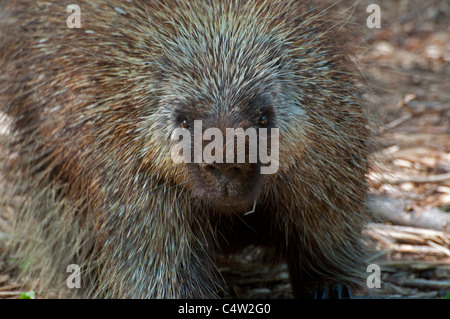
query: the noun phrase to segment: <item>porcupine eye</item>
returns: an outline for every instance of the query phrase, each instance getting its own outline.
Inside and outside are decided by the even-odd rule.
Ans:
[[[268,122],[268,117],[264,115],[262,117],[261,115],[258,122],[259,126],[263,127],[267,126]]]
[[[188,129],[189,127],[189,126],[186,120],[183,120],[180,125],[180,127],[184,129]]]

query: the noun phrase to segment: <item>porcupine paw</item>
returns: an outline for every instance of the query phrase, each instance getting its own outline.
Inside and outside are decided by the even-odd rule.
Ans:
[[[351,293],[350,289],[347,285],[338,283],[336,283],[331,285],[318,287],[314,289],[314,299],[351,299]]]

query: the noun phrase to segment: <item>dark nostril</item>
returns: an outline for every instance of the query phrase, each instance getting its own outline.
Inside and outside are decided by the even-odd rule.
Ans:
[[[236,177],[240,175],[241,171],[241,169],[237,167],[232,167],[223,171],[223,175],[229,180],[235,179]]]
[[[205,170],[209,172],[211,174],[217,177],[218,178],[220,178],[222,175],[221,170],[216,167],[212,165],[207,165],[205,168]]]
[[[229,180],[233,180],[234,179],[240,175],[242,171],[240,168],[235,166],[231,167],[217,165],[207,165],[206,167],[205,165],[205,170],[216,177],[216,178],[220,179],[224,177]]]

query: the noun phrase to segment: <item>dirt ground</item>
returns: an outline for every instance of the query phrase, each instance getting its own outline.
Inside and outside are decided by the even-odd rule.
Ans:
[[[395,210],[401,217],[384,215],[368,226],[367,233],[372,240],[376,251],[369,261],[381,267],[381,289],[362,289],[354,295],[361,297],[386,298],[442,298],[450,293],[450,223],[450,197],[450,3],[444,0],[436,1],[393,0],[389,1],[360,1],[354,6],[355,1],[341,1],[340,7],[350,8],[349,30],[354,30],[358,39],[350,43],[357,49],[354,57],[364,77],[368,88],[365,97],[373,123],[373,131],[378,146],[371,156],[372,167],[369,177],[371,195],[380,202],[395,203]],[[232,260],[224,260],[221,270],[229,285],[227,297],[246,298],[292,298],[286,264],[273,271],[258,253],[247,251]],[[22,292],[32,290],[39,283],[35,280],[20,281],[10,269],[7,257],[1,255],[11,224],[14,208],[0,204],[0,298],[18,298]],[[381,10],[381,29],[369,29],[366,25],[367,14],[365,9],[369,3],[379,3]],[[431,215],[432,223],[422,222],[420,218],[431,212],[438,214]],[[55,297],[53,292],[37,298]],[[0,125],[0,134],[5,134],[5,130]]]

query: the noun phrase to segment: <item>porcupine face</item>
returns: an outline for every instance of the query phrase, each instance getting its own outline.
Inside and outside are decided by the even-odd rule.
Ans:
[[[162,100],[169,114],[167,126],[188,133],[189,151],[183,150],[187,163],[182,164],[186,181],[185,186],[205,203],[221,211],[232,212],[242,212],[249,211],[264,187],[266,173],[262,173],[261,167],[271,165],[266,161],[262,164],[260,151],[272,155],[273,143],[272,129],[277,128],[277,110],[280,106],[280,90],[272,76],[265,78],[256,70],[243,65],[234,67],[223,61],[217,61],[216,69],[222,70],[212,74],[210,65],[192,69],[181,66],[177,68],[177,72],[166,73],[163,91],[167,94]],[[267,145],[261,145],[262,138],[266,141]]]
[[[258,156],[259,146],[258,140],[260,130],[263,128],[268,130],[275,125],[275,117],[270,99],[260,96],[255,96],[247,100],[228,103],[223,101],[218,103],[203,101],[199,101],[187,106],[179,106],[175,109],[174,116],[175,125],[188,131],[191,137],[190,162],[185,166],[192,181],[191,191],[194,195],[200,197],[206,203],[222,211],[238,212],[251,209],[255,200],[262,190],[264,185],[264,176],[261,172],[261,163]],[[203,155],[201,160],[197,158],[199,150]],[[243,135],[235,135],[242,128]],[[202,132],[203,139],[199,139],[199,132]],[[210,137],[208,132],[218,133]],[[268,147],[270,147],[270,135],[268,135],[269,142]],[[203,107],[195,107],[202,104]],[[214,158],[208,159],[211,155]],[[228,158],[231,153],[232,158]]]
[[[287,98],[283,96],[283,72],[285,72],[283,45],[272,28],[265,35],[254,22],[256,18],[248,16],[244,22],[230,13],[219,17],[190,15],[188,21],[172,21],[173,34],[169,40],[164,42],[162,53],[158,63],[160,106],[160,112],[164,114],[166,130],[181,129],[189,133],[190,149],[188,154],[183,153],[189,163],[182,164],[183,185],[207,204],[228,212],[237,212],[251,209],[256,199],[263,189],[267,174],[261,170],[262,166],[270,166],[267,160],[261,160],[261,140],[267,141],[267,145],[263,145],[265,154],[271,153],[275,139],[271,130],[278,127],[277,117],[284,118]],[[245,140],[233,137],[232,129],[242,129],[245,134]]]

